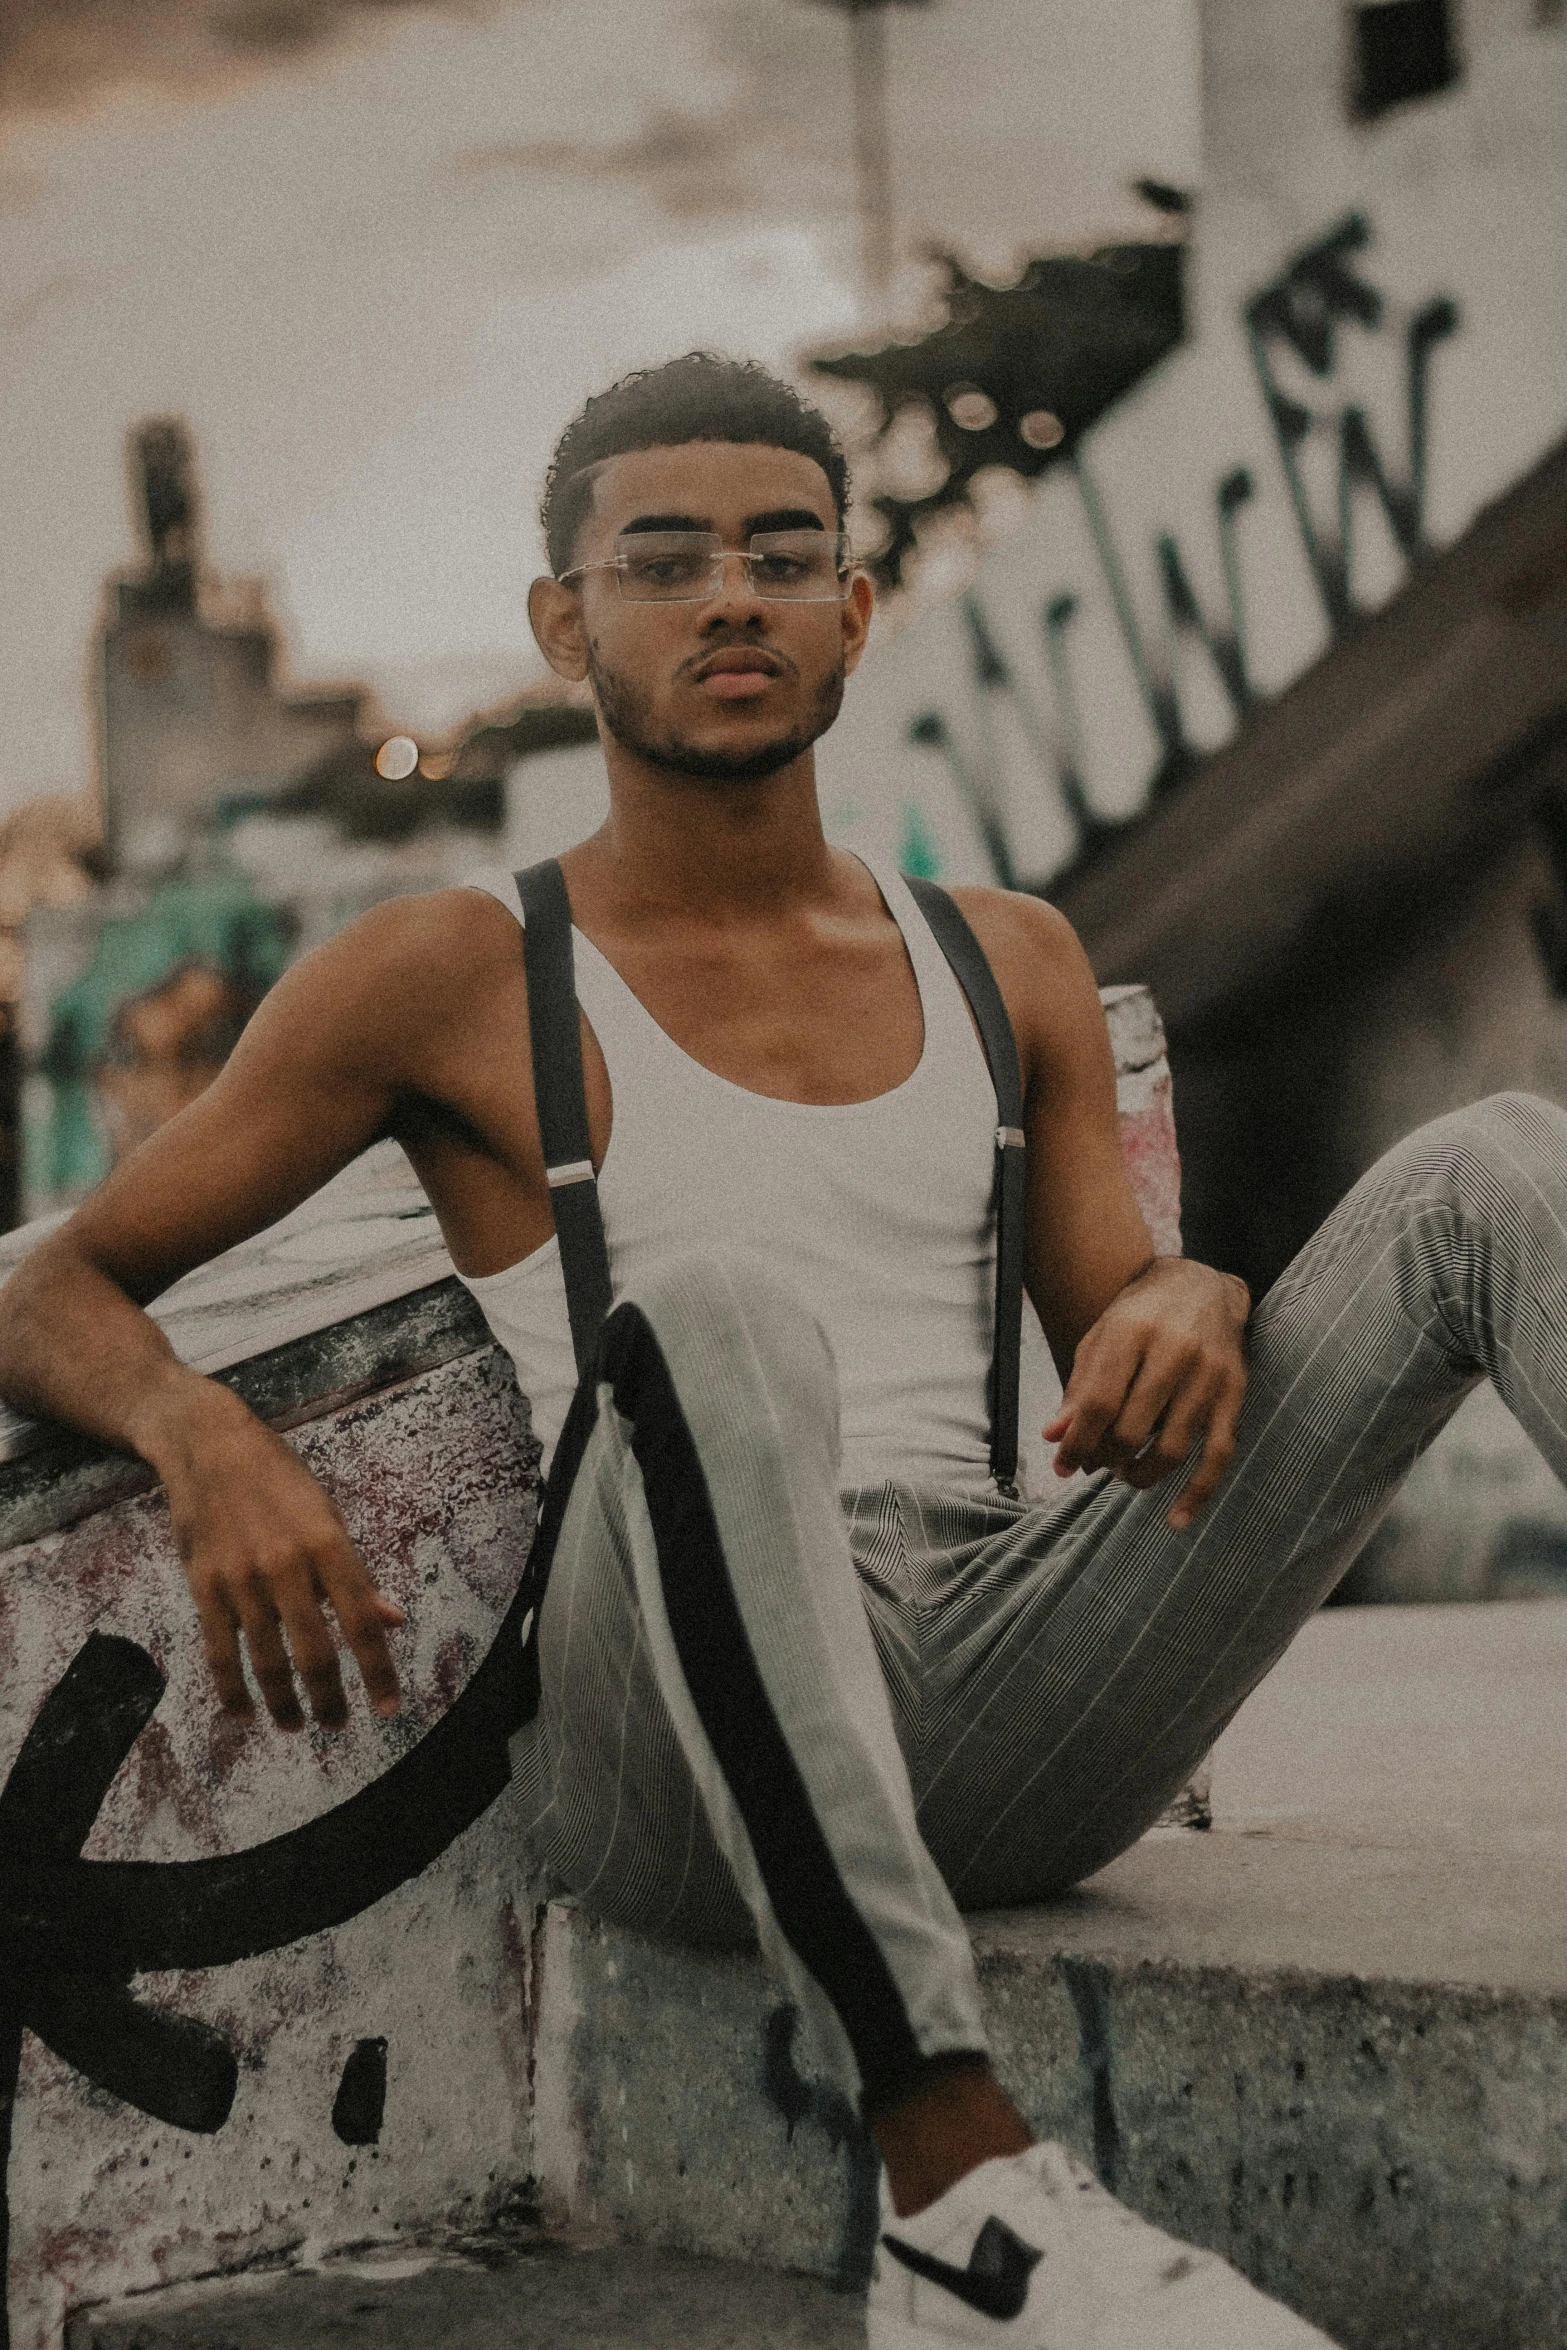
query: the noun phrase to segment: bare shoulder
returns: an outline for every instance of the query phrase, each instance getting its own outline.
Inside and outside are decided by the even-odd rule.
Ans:
[[[517,919],[484,889],[464,885],[388,899],[355,919],[318,951],[323,960],[384,979],[403,971],[437,985],[467,983],[489,971],[520,968],[522,931]]]
[[[1035,961],[1042,957],[1051,962],[1078,959],[1083,953],[1072,926],[1059,910],[1033,894],[996,887],[972,885],[953,887],[950,892],[989,954],[1016,954]]]
[[[980,940],[1013,1013],[1059,1000],[1064,986],[1079,995],[1085,986],[1098,999],[1088,959],[1068,919],[1055,908],[1034,895],[992,887],[955,887],[950,893]]]
[[[244,1035],[236,1059],[243,1070],[283,1054],[296,1069],[352,1070],[375,1082],[437,1091],[458,1040],[490,1016],[526,1021],[521,926],[505,907],[478,888],[452,888],[388,900],[366,912],[295,963],[273,988]]]
[[[274,992],[298,1005],[305,998],[320,995],[329,998],[340,1018],[355,1006],[380,1007],[388,1017],[422,1007],[424,1016],[472,999],[472,990],[521,978],[522,934],[518,920],[490,895],[479,888],[459,887],[389,899],[362,914],[296,964]]]
[[[959,887],[951,892],[986,953],[1009,1010],[1022,1056],[1034,1074],[1060,1072],[1064,1064],[1100,1065],[1108,1055],[1107,1031],[1094,975],[1083,947],[1067,918],[1045,901],[1029,894],[989,887]]]

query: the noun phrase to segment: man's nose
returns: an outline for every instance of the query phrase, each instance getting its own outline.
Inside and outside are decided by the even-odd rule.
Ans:
[[[751,583],[747,554],[742,550],[726,548],[716,559],[714,581],[705,600],[704,619],[731,614],[737,607],[750,612],[759,612],[764,602]]]

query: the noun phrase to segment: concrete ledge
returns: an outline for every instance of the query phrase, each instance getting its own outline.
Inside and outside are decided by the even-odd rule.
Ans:
[[[463,1354],[494,1349],[474,1298],[453,1275],[412,1294],[379,1304],[345,1321],[305,1334],[215,1373],[263,1419],[287,1429],[418,1372],[433,1369]],[[11,1458],[0,1458],[0,1551],[35,1539],[155,1486],[147,1465],[54,1424],[27,1424]]]
[[[1213,1833],[1157,1832],[1064,1903],[973,1921],[986,2009],[1001,2073],[1040,2132],[1067,2140],[1150,2219],[1215,2248],[1355,2350],[1557,2350],[1567,2322],[1567,1833],[1561,1790],[1567,1777],[1567,1606],[1337,1611],[1312,1623],[1215,1750]],[[686,1953],[611,1930],[556,1904],[543,1931],[534,2146],[544,2205],[560,2221],[689,2251],[805,2269],[850,2286],[869,2268],[874,2168],[864,2136],[840,2099],[822,2090],[777,1993],[751,1958]]]
[[[865,2340],[860,2307],[813,2280],[622,2248],[572,2249],[544,2243],[526,2252],[476,2246],[471,2254],[342,2259],[310,2274],[265,2275],[185,2287],[79,2315],[69,2330],[66,2350],[543,2350],[793,2350],[849,2350]]]
[[[148,1491],[6,1553],[0,1595],[6,1699],[0,1737],[2,1784],[43,1701],[100,1642],[135,1667],[157,1707],[95,1808],[84,1859],[137,1862],[144,1883],[172,1885],[176,1864],[244,1854],[219,1897],[242,1910],[251,1954],[215,1968],[190,1962],[136,1977],[125,2009],[114,1977],[82,1973],[64,2038],[27,1979],[37,1954],[0,1927],[5,1973],[0,2019],[20,2041],[20,2079],[10,2141],[10,2350],[54,2350],[73,2305],[225,2267],[293,2261],[330,2244],[467,2231],[507,2204],[529,2176],[529,1983],[532,1915],[511,1797],[502,1792],[425,1867],[398,1858],[396,1820],[374,1853],[382,1897],[296,1942],[270,1916],[292,1900],[292,1855],[315,1824],[379,1785],[446,1717],[496,1636],[533,1532],[537,1452],[509,1365],[488,1347],[315,1417],[291,1439],[329,1489],[382,1587],[409,1611],[398,1645],[405,1711],[384,1723],[357,1704],[343,1733],[248,1731],[216,1714],[161,1491]],[[95,1723],[51,1744],[52,1803],[79,1816],[82,1790],[73,1752],[102,1742]],[[201,1891],[179,1900],[195,1948],[204,1930]]]

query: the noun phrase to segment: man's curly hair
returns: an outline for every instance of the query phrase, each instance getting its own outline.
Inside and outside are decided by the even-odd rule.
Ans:
[[[550,569],[557,577],[571,566],[578,531],[591,506],[593,468],[607,458],[632,451],[685,444],[700,440],[763,444],[797,451],[821,465],[831,488],[841,528],[849,502],[848,462],[826,416],[760,364],[698,350],[659,366],[633,372],[589,400],[560,436],[546,475],[541,512]]]

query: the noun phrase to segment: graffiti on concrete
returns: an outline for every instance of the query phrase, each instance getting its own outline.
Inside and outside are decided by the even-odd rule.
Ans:
[[[182,1862],[92,1861],[79,1857],[104,1797],[164,1692],[164,1674],[137,1642],[93,1631],[45,1699],[0,1794],[0,1965],[7,1988],[0,2003],[0,2259],[10,2239],[4,2175],[24,2024],[83,2076],[152,2117],[198,2133],[220,2130],[232,2108],[239,2067],[227,2039],[205,2023],[146,2007],[128,1988],[140,1972],[228,1965],[343,1923],[428,1866],[502,1791],[510,1779],[507,1741],[531,1709],[523,1643],[534,1612],[534,1575],[527,1571],[486,1655],[440,1721],[382,1775],[335,1808],[284,1834],[230,1855]],[[375,2142],[385,2102],[386,2042],[361,2039],[346,2064],[331,2116],[338,2137],[352,2146]],[[6,2350],[10,2332],[0,2300],[0,2350]]]
[[[1412,565],[1430,550],[1426,530],[1431,366],[1436,347],[1459,327],[1458,305],[1444,294],[1405,310],[1382,293],[1356,265],[1372,234],[1365,216],[1353,212],[1297,252],[1242,307],[1247,345],[1286,485],[1290,516],[1331,632],[1348,629],[1365,608],[1355,595],[1355,517],[1364,499],[1378,506],[1403,561]],[[1129,584],[1127,565],[1081,440],[1058,454],[1071,476],[1128,667],[1157,749],[1145,796],[1152,801],[1180,785],[1198,761],[1175,680],[1175,652],[1184,645],[1202,653],[1235,722],[1243,721],[1261,699],[1249,660],[1239,521],[1258,490],[1253,469],[1241,463],[1224,470],[1211,491],[1224,609],[1208,609],[1192,584],[1192,565],[1173,530],[1158,531],[1152,549],[1162,627],[1149,627]],[[972,590],[960,600],[974,693],[979,757],[963,755],[958,731],[940,710],[921,711],[909,723],[910,740],[939,750],[1003,887],[1016,884],[1017,862],[988,744],[994,700],[1004,696],[1044,778],[1072,822],[1074,864],[1121,827],[1093,806],[1070,645],[1082,600],[1072,591],[1051,596],[1038,615],[1054,716],[1040,710],[1000,650],[980,597]],[[1345,395],[1339,380],[1346,327],[1401,338],[1404,415],[1400,434],[1378,433],[1362,397]],[[1310,484],[1319,450],[1329,455],[1332,486],[1326,512],[1313,502]],[[1323,388],[1308,398],[1292,387],[1301,371]],[[1386,453],[1389,437],[1403,444],[1398,461]]]
[[[385,2111],[388,2041],[383,2035],[358,2039],[345,2062],[332,2110],[332,2125],[335,2133],[344,2144],[355,2146],[375,2144],[380,2136]]]
[[[1077,2019],[1082,2063],[1088,2079],[1092,2103],[1094,2166],[1102,2184],[1113,2192],[1116,2188],[1124,2149],[1113,2097],[1111,2032],[1107,1971],[1101,1962],[1065,1953],[1058,1962]]]
[[[798,2127],[809,2125],[822,2129],[834,2153],[844,2148],[847,2162],[847,2198],[834,2280],[842,2291],[863,2291],[869,2281],[878,2229],[880,2157],[870,2131],[844,2093],[832,2084],[807,2080],[800,2072],[794,2050],[800,2015],[792,2002],[781,2002],[769,2012],[763,2027],[762,2082],[764,2096],[783,2120],[790,2141]]]
[[[1252,357],[1275,437],[1300,537],[1331,628],[1340,632],[1358,614],[1352,588],[1354,508],[1358,492],[1373,494],[1405,559],[1412,563],[1428,550],[1425,533],[1430,365],[1433,351],[1460,324],[1457,304],[1447,296],[1432,298],[1403,319],[1406,463],[1400,472],[1386,459],[1362,404],[1355,400],[1304,401],[1283,389],[1276,364],[1281,351],[1290,351],[1313,376],[1329,384],[1337,367],[1342,330],[1350,323],[1375,332],[1387,327],[1396,315],[1383,294],[1353,268],[1351,259],[1370,243],[1371,228],[1363,215],[1354,212],[1291,259],[1279,276],[1250,299],[1244,313]],[[1313,512],[1302,461],[1310,439],[1326,435],[1337,448],[1336,510],[1325,520]]]

